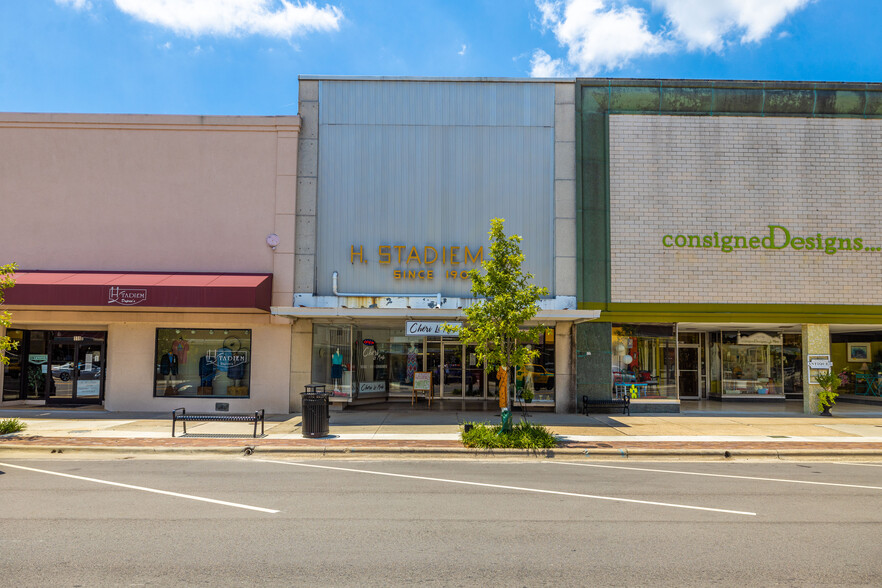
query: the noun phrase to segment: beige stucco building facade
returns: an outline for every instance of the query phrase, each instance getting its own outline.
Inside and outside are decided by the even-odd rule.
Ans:
[[[20,349],[11,356],[18,370],[7,369],[3,389],[4,404],[25,402],[96,403],[111,411],[164,411],[183,406],[193,410],[216,410],[218,401],[233,413],[260,409],[285,414],[292,408],[292,321],[270,315],[270,305],[289,305],[294,291],[295,227],[299,117],[227,117],[29,114],[0,114],[0,198],[3,205],[0,259],[18,264],[18,285],[5,293],[13,324],[7,332],[20,342]]]

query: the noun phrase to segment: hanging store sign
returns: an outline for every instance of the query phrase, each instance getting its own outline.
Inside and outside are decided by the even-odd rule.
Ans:
[[[440,322],[406,321],[406,335],[411,336],[457,336],[457,334],[442,327],[446,324],[450,326],[461,327],[463,323],[457,322],[446,323]]]
[[[739,333],[737,337],[737,344],[742,345],[783,345],[783,337],[781,334],[775,335],[760,332],[749,335],[742,335]]]

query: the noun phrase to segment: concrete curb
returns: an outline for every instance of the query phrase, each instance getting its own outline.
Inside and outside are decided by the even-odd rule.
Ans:
[[[764,459],[787,460],[819,460],[842,459],[867,461],[876,460],[882,461],[882,449],[843,448],[793,449],[655,448],[561,448],[542,450],[497,449],[489,450],[460,447],[338,447],[318,446],[304,447],[254,446],[220,447],[85,446],[60,444],[56,445],[0,445],[0,458],[25,457],[39,457],[44,458],[65,456],[88,457],[128,456],[147,457],[193,457],[198,458],[248,456],[262,457],[380,459],[401,458],[508,459],[615,460],[729,460]]]

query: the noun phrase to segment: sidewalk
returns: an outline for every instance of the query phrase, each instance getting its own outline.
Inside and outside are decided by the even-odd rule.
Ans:
[[[727,411],[686,411],[682,413],[626,416],[611,414],[578,415],[532,412],[529,421],[547,426],[561,439],[557,449],[530,453],[522,450],[486,451],[463,448],[458,438],[462,422],[497,422],[498,418],[487,412],[429,411],[424,408],[350,411],[330,414],[330,436],[317,440],[302,437],[300,415],[267,415],[264,437],[252,439],[253,426],[246,423],[188,423],[186,437],[171,438],[171,419],[169,413],[114,413],[101,410],[34,408],[0,409],[0,418],[18,417],[28,425],[24,432],[0,437],[0,457],[27,456],[48,456],[59,453],[92,454],[199,456],[261,453],[278,455],[371,457],[376,456],[519,456],[615,458],[773,458],[882,460],[882,407],[842,404],[834,408],[834,418],[812,417],[793,412],[769,412],[753,407],[727,407]],[[516,411],[515,423],[523,417]]]

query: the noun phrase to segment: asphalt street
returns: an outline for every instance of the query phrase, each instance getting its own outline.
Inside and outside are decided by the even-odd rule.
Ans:
[[[251,457],[207,460],[72,460],[68,458],[0,462],[0,569],[15,586],[166,586],[173,585],[374,586],[407,585],[469,586],[494,583],[512,586],[769,586],[878,586],[882,580],[882,464],[855,463],[541,462],[426,460],[368,461],[291,461]]]

